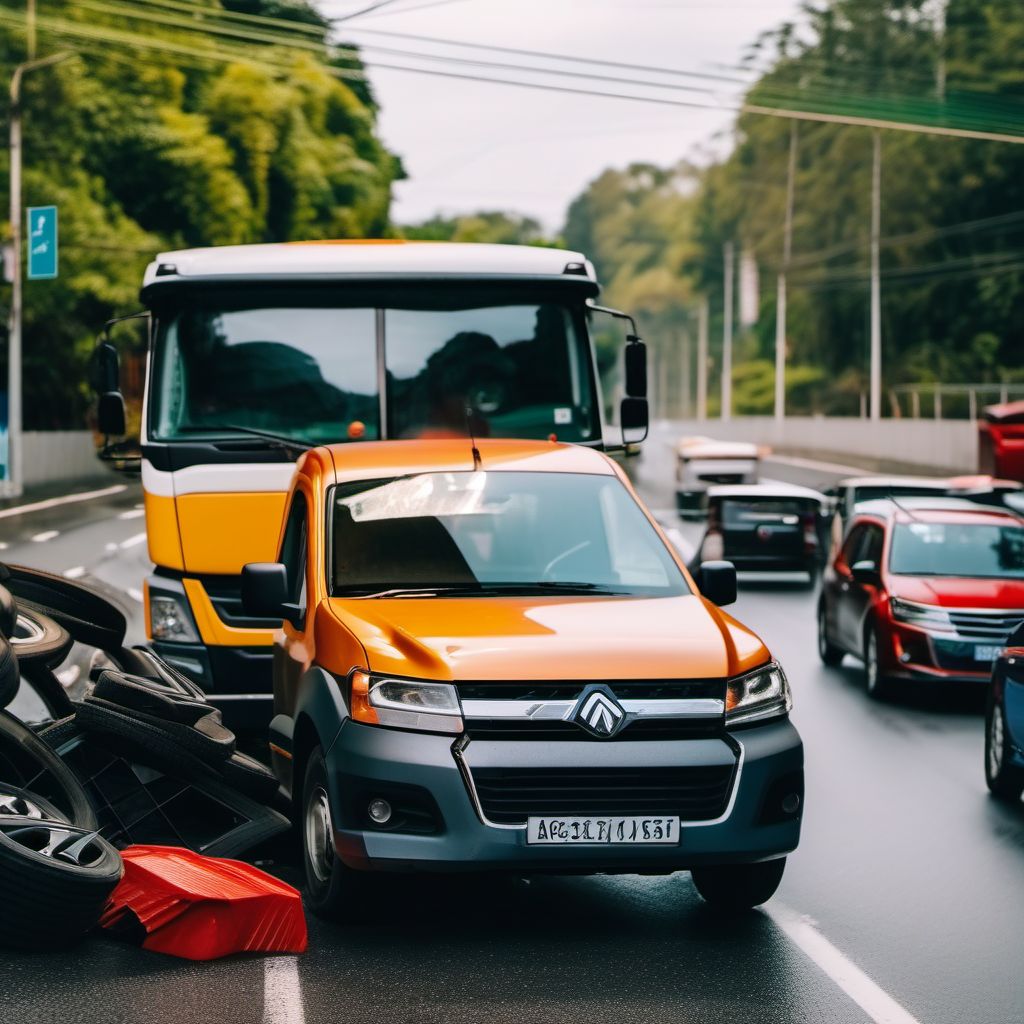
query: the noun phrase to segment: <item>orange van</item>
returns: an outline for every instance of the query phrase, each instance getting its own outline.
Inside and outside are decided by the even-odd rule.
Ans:
[[[720,609],[736,599],[736,572],[728,562],[704,563],[695,582],[614,461],[596,450],[551,442],[455,439],[387,442],[313,448],[301,457],[289,495],[277,562],[248,564],[241,575],[246,614],[285,619],[274,647],[274,712],[270,733],[275,769],[295,804],[312,909],[327,916],[350,916],[373,889],[367,872],[479,870],[582,873],[691,871],[700,894],[711,904],[733,908],[756,906],[773,895],[799,837],[803,804],[803,744],[788,717],[792,699],[784,672],[757,636]]]

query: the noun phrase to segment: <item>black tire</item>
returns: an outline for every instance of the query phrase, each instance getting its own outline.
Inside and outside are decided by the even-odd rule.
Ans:
[[[31,666],[56,667],[64,661],[73,643],[71,635],[53,619],[23,602],[19,604],[18,623],[11,644],[22,668],[26,669]]]
[[[0,780],[34,792],[58,807],[67,822],[91,830],[97,827],[96,814],[80,781],[57,754],[49,743],[8,713],[0,711]]]
[[[17,658],[11,646],[4,637],[0,635],[0,708],[5,707],[13,701],[18,691],[20,684],[20,672]]]
[[[152,741],[156,755],[173,759],[186,755],[214,768],[219,768],[235,750],[235,735],[221,725],[215,711],[201,718],[192,726],[167,721],[140,711],[128,709],[92,695],[78,706],[77,715],[78,725],[86,732],[106,734],[134,745],[144,737],[147,747]]]
[[[331,810],[329,802],[325,761],[321,748],[317,746],[309,756],[306,767],[298,825],[301,838],[302,859],[307,889],[306,903],[317,916],[342,923],[358,923],[368,914],[371,879],[366,873],[354,870],[343,864],[335,854]]]
[[[37,734],[51,747],[58,752],[63,744],[80,734],[81,730],[77,724],[75,713],[58,719],[39,729]]]
[[[221,767],[221,774],[224,781],[242,793],[262,803],[271,804],[275,803],[278,795],[279,785],[277,778],[268,767],[249,755],[236,751]]]
[[[22,817],[0,818],[0,904],[5,909],[0,921],[0,943],[22,949],[50,949],[74,942],[97,924],[110,895],[122,876],[123,867],[118,851],[96,833],[60,822],[28,821]],[[59,839],[53,855],[40,852]]]
[[[65,815],[46,799],[28,790],[0,781],[0,817],[17,816],[32,820],[48,820],[68,823]]]
[[[827,620],[824,603],[819,601],[817,616],[817,640],[819,657],[824,664],[829,667],[836,667],[841,664],[844,654],[842,650],[829,641],[827,629]]]
[[[121,664],[122,670],[150,679],[163,681],[168,685],[197,700],[207,701],[205,692],[199,685],[171,666],[150,649],[140,646],[136,646],[129,649],[123,648],[111,656]]]
[[[891,682],[882,672],[879,660],[878,647],[878,634],[874,627],[869,625],[865,631],[863,662],[864,680],[865,689],[869,697],[878,700],[884,700],[891,694]]]
[[[714,909],[729,912],[747,911],[764,903],[774,895],[783,877],[786,861],[785,857],[769,861],[752,863],[709,866],[694,868],[691,873],[694,884],[702,899]]]
[[[6,587],[0,586],[0,638],[10,638],[15,629],[17,614],[17,604],[13,596]]]
[[[0,573],[0,579],[16,598],[21,608],[32,607],[56,621],[76,640],[86,645],[106,650],[117,650],[123,645],[126,628],[126,617],[117,607],[90,587],[58,575],[18,565],[7,565]]]
[[[1009,763],[1008,757],[1005,716],[1002,706],[990,699],[986,714],[985,751],[985,774],[987,786],[994,797],[1002,801],[1015,804],[1019,802],[1024,790],[1024,769]]]
[[[130,712],[137,711],[168,722],[193,726],[203,717],[217,711],[203,699],[197,699],[174,684],[164,680],[104,669],[98,674],[92,695]]]

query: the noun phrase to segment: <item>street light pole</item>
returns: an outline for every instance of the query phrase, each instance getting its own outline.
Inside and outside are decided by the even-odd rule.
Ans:
[[[8,458],[8,476],[5,491],[10,497],[22,494],[24,476],[22,422],[22,350],[23,282],[21,260],[22,238],[22,144],[21,86],[25,73],[58,63],[71,55],[65,51],[45,58],[28,60],[15,68],[10,82],[9,171],[9,213],[11,229],[11,276],[12,292],[9,319],[8,348]],[[34,0],[29,1],[28,15],[30,52],[35,49],[34,14]]]
[[[709,300],[705,294],[700,300],[698,315],[697,372],[696,401],[696,416],[699,421],[705,421],[707,416],[708,351],[709,315]]]
[[[873,137],[870,260],[870,420],[879,420],[881,416],[881,344],[880,250],[881,130],[875,129]]]
[[[798,121],[792,120],[790,124],[790,136],[784,228],[782,265],[777,282],[777,305],[775,351],[775,379],[774,410],[775,420],[780,423],[785,417],[785,393],[787,290],[786,276],[791,256],[792,227],[798,136]]]
[[[723,347],[721,378],[721,403],[720,418],[724,421],[731,420],[732,394],[732,365],[734,285],[734,243],[730,241],[724,245],[724,302]]]

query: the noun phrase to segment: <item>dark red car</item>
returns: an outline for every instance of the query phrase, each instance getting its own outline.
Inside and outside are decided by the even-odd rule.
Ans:
[[[863,503],[852,518],[842,544],[825,571],[818,609],[818,650],[826,665],[838,665],[847,652],[863,660],[867,690],[873,696],[881,696],[895,680],[926,679],[988,683],[995,660],[1024,614],[1024,519],[1012,512],[955,499],[907,498]]]

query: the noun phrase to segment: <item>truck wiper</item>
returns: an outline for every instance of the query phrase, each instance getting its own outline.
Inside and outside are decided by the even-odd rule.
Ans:
[[[227,432],[240,434],[264,440],[271,445],[289,450],[302,451],[307,451],[318,446],[318,444],[297,439],[254,428],[233,424],[220,424],[211,426],[191,425],[184,425],[177,428],[179,433],[198,433],[215,435],[219,432]]]
[[[477,584],[465,584],[442,586],[421,586],[395,587],[373,592],[358,592],[354,590],[336,589],[333,596],[348,596],[369,599],[378,599],[412,597],[459,596],[495,596],[557,593],[561,594],[627,596],[627,592],[615,590],[600,584],[572,582],[538,581],[527,583],[518,582]]]

